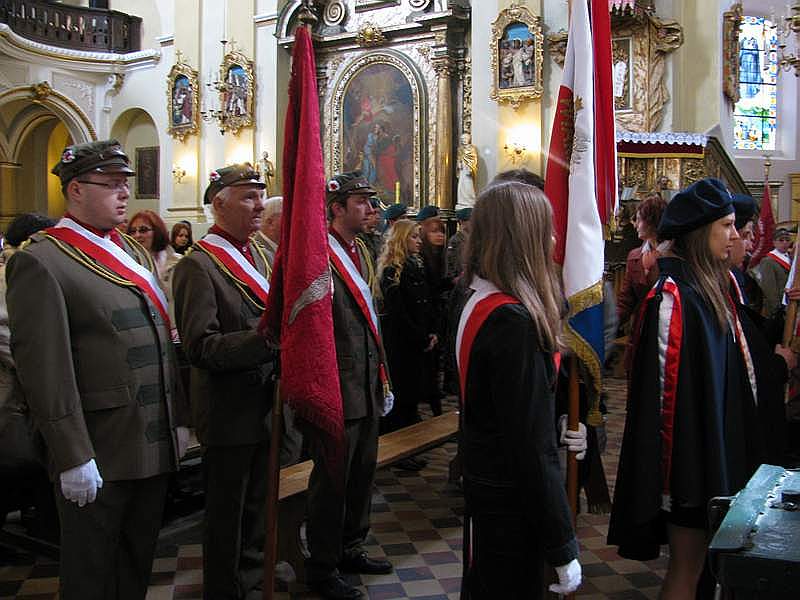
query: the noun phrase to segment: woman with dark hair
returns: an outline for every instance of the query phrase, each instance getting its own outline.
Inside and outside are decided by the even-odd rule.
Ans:
[[[657,231],[666,202],[660,195],[655,193],[649,195],[641,202],[636,210],[633,222],[639,238],[643,242],[641,246],[630,251],[627,257],[625,274],[617,301],[617,315],[620,325],[627,325],[629,319],[635,316],[637,308],[649,290],[658,278],[658,271],[657,260],[659,253],[657,246]],[[635,326],[632,322],[631,329]]]
[[[720,180],[710,178],[699,181],[677,194],[665,209],[658,230],[659,239],[672,241],[658,260],[659,279],[647,295],[635,331],[625,428],[608,539],[609,544],[618,545],[621,557],[645,561],[659,556],[660,544],[669,542],[670,557],[661,597],[665,600],[692,600],[704,565],[710,533],[705,510],[710,497],[732,495],[745,485],[752,471],[748,463],[755,445],[756,384],[752,360],[736,307],[729,294],[730,279],[727,260],[738,237],[731,195]]]
[[[178,221],[173,227],[170,236],[170,244],[172,248],[177,254],[184,255],[188,248],[192,246],[193,242],[192,231],[190,224],[185,221]]]
[[[134,214],[129,220],[127,233],[143,246],[150,254],[153,260],[161,287],[168,299],[168,311],[172,326],[173,338],[177,340],[177,330],[175,325],[173,296],[172,289],[172,276],[174,268],[181,256],[174,251],[169,243],[169,237],[165,223],[157,213],[151,210],[143,210]]]
[[[467,518],[464,539],[473,543],[463,551],[469,557],[461,583],[470,600],[496,599],[515,600],[542,598],[544,561],[556,568],[560,584],[550,585],[552,591],[566,595],[577,589],[581,580],[578,546],[560,471],[555,439],[554,388],[556,377],[554,355],[558,349],[563,298],[552,258],[554,244],[550,203],[538,188],[518,182],[505,182],[490,186],[479,196],[472,214],[472,229],[467,244],[465,278],[473,292],[462,311],[456,344],[462,395],[461,453]]]

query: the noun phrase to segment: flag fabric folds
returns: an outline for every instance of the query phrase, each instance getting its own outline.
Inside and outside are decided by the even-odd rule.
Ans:
[[[748,264],[748,268],[753,268],[774,248],[773,237],[775,225],[770,196],[769,182],[765,180],[764,193],[761,204],[759,216],[755,230],[755,236],[751,258]]]
[[[613,157],[614,133],[612,128],[606,147],[596,148],[593,43],[586,1],[572,1],[571,13],[562,83],[559,90],[546,170],[545,192],[553,207],[554,230],[556,238],[555,261],[561,265],[564,291],[569,306],[566,329],[567,343],[586,367],[593,380],[590,384],[598,391],[601,384],[601,367],[604,357],[602,286],[604,263],[604,240],[598,205],[595,153],[609,153],[605,158]]]
[[[270,340],[280,344],[280,389],[282,398],[295,410],[296,416],[318,431],[327,457],[329,470],[335,471],[344,454],[344,435],[343,412],[334,338],[331,296],[331,275],[328,258],[328,239],[325,215],[325,184],[320,135],[320,121],[314,52],[310,34],[305,26],[296,29],[286,118],[283,163],[283,213],[280,243],[277,250],[266,308],[259,329]]]
[[[617,198],[617,166],[613,86],[612,51],[610,13],[606,1],[595,0],[590,3],[591,9],[591,27],[593,51],[595,139],[595,174],[598,210],[601,223],[604,228],[605,237],[609,239],[613,219],[616,212]]]

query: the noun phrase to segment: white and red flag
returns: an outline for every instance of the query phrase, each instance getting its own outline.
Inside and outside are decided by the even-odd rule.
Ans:
[[[341,466],[344,449],[344,420],[333,330],[331,275],[328,256],[328,236],[325,217],[325,183],[320,136],[320,121],[314,52],[310,34],[302,25],[295,32],[288,105],[286,117],[283,162],[283,214],[280,243],[275,258],[267,304],[260,328],[267,338],[279,342],[281,374],[280,385],[281,396],[295,411],[296,416],[317,430],[328,460],[328,468],[334,470]]]
[[[603,131],[599,139],[596,132],[595,75],[600,69],[595,69],[594,47],[587,3],[581,0],[572,1],[563,77],[558,96],[545,177],[545,192],[553,207],[554,230],[556,236],[555,261],[561,265],[564,290],[569,306],[566,331],[568,344],[592,375],[593,384],[598,390],[601,382],[601,366],[604,358],[602,283],[604,264],[604,239],[598,202],[596,156],[603,153],[603,165],[614,164],[615,140],[612,119],[610,135],[607,123],[599,128]],[[600,184],[606,194],[616,187],[603,179]],[[610,34],[597,32],[598,36],[610,42]],[[604,58],[610,71],[610,51]],[[608,12],[607,0],[601,0],[602,7]],[[605,145],[597,147],[600,138]],[[598,39],[598,45],[606,44]]]

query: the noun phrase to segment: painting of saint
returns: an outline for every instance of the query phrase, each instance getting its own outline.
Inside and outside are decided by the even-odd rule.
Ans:
[[[398,201],[413,204],[414,177],[413,164],[413,130],[410,126],[414,119],[413,93],[409,82],[401,71],[393,65],[382,63],[373,63],[358,71],[347,84],[343,104],[342,163],[344,172],[359,169],[387,203]],[[395,196],[399,182],[399,199]]]
[[[535,51],[535,38],[525,23],[515,22],[507,26],[504,31],[503,36],[498,43],[499,62],[500,66],[498,74],[499,78],[498,89],[509,89],[533,86],[536,78]]]
[[[247,112],[247,100],[248,86],[247,75],[244,69],[241,65],[235,64],[228,69],[225,80],[227,85],[224,95],[224,102],[225,112],[233,116],[244,116]]]
[[[192,116],[193,104],[192,99],[193,91],[189,79],[186,75],[179,75],[174,79],[172,99],[172,125],[175,126],[187,125],[192,123]]]

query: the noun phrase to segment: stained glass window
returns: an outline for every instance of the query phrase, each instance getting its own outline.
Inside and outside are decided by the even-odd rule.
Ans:
[[[735,148],[747,150],[774,150],[776,146],[775,136],[777,115],[777,39],[773,23],[762,17],[744,16],[739,34],[739,67],[740,99],[736,104],[734,110],[734,126]]]

